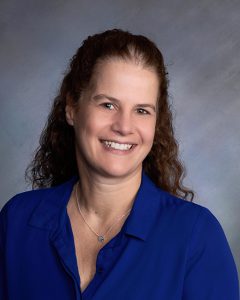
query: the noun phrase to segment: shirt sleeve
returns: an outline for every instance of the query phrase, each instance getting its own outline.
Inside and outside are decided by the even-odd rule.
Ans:
[[[0,212],[0,299],[8,300],[7,293],[6,275],[5,266],[5,258],[4,260],[5,254],[5,245],[4,247],[5,241],[4,243],[5,237],[5,222],[6,206],[4,206]]]
[[[189,246],[189,252],[187,264],[187,270],[185,276],[183,294],[183,300],[239,300],[239,286],[237,270],[229,245],[224,232],[217,218],[205,207],[201,207],[201,209],[193,229],[191,240]]]

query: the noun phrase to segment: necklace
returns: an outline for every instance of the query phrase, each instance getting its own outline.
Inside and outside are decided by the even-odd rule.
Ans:
[[[76,199],[78,210],[82,217],[84,221],[91,231],[96,235],[99,242],[103,243],[105,239],[104,236],[111,230],[114,225],[118,222],[125,216],[130,213],[131,208],[123,215],[118,219],[117,220],[117,221],[113,223],[113,225],[108,228],[108,229],[105,233],[105,234],[100,235],[95,232],[87,222],[84,217],[80,208],[79,203],[77,192],[77,188],[79,184],[79,180],[78,182],[75,189]]]

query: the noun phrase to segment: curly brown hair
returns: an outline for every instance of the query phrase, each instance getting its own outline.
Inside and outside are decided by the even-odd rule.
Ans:
[[[157,46],[145,36],[132,34],[128,31],[124,31],[120,29],[112,29],[87,37],[71,60],[69,68],[66,73],[57,96],[54,100],[52,108],[45,126],[40,137],[39,145],[34,154],[34,158],[27,168],[25,174],[26,180],[32,182],[32,188],[51,187],[62,183],[78,173],[75,151],[74,128],[67,123],[65,115],[65,110],[67,98],[70,97],[76,105],[82,92],[88,88],[97,63],[113,58],[133,61],[140,64],[145,68],[153,69],[157,73],[159,80],[159,95],[157,103],[157,115],[155,136],[151,150],[143,162],[143,169],[156,185],[166,191],[176,196],[187,199],[189,197],[192,202],[195,195],[193,191],[183,186],[182,181],[186,174],[186,170],[179,158],[179,150],[178,144],[174,136],[174,132],[172,122],[172,114],[168,98],[168,74],[165,67],[163,57]]]

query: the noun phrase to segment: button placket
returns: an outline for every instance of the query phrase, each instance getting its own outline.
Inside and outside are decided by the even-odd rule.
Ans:
[[[101,274],[104,270],[103,265],[103,263],[104,259],[103,261],[104,251],[103,253],[104,248],[102,248],[99,252],[97,257],[96,264],[96,269],[97,273]]]

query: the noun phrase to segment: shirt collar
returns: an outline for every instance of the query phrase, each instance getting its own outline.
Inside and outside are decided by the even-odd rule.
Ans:
[[[125,229],[125,233],[134,236],[145,241],[156,219],[159,215],[159,211],[160,203],[159,199],[162,191],[153,183],[144,171],[142,171],[142,178],[140,186],[133,204],[132,209],[128,217]],[[29,220],[29,225],[39,228],[52,231],[53,230],[59,230],[64,222],[64,215],[66,215],[66,207],[74,185],[80,177],[74,175],[71,179],[58,186],[44,189],[42,199],[34,210]]]

